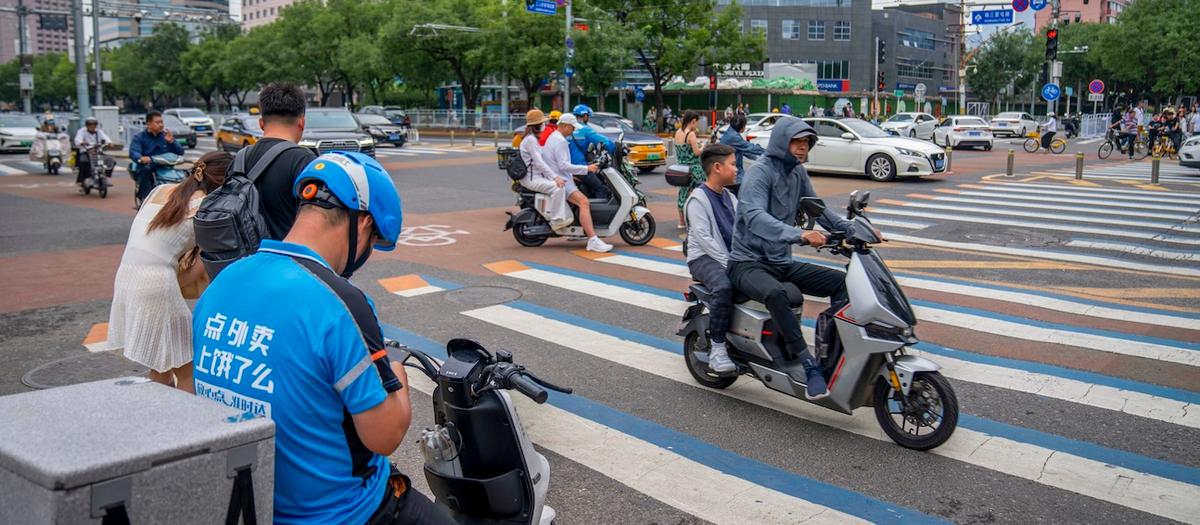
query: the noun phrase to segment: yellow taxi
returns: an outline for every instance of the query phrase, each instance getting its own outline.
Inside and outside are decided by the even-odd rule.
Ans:
[[[248,114],[235,114],[224,119],[216,134],[216,141],[217,149],[223,151],[237,151],[247,146],[255,144],[262,136],[262,131],[259,125],[260,116]]]

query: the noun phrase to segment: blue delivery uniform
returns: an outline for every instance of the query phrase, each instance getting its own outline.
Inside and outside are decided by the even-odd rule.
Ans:
[[[367,449],[357,436],[351,416],[379,405],[401,385],[389,366],[373,305],[363,293],[339,276],[312,249],[296,244],[264,239],[258,253],[237,262],[222,271],[197,304],[194,315],[193,338],[196,394],[238,409],[273,418],[276,425],[274,517],[275,523],[365,523],[379,507],[391,471],[388,459]]]

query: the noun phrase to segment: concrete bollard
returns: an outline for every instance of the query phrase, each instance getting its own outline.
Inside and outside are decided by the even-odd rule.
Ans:
[[[952,159],[953,149],[949,146],[945,146],[945,162],[946,164],[945,171],[949,172],[952,168]]]
[[[454,147],[455,141],[455,131],[451,129],[450,134],[450,145]]]
[[[1006,177],[1014,177],[1014,168],[1015,150],[1010,148],[1008,151],[1007,162]]]
[[[471,135],[471,146],[474,148],[476,145],[476,138],[477,132],[474,130],[472,130]]]
[[[1081,152],[1076,152],[1075,178],[1077,180],[1083,180],[1084,158],[1084,154]]]
[[[493,146],[494,148],[498,148],[498,131],[493,130]]]
[[[1161,157],[1158,155],[1154,155],[1152,158],[1151,175],[1151,184],[1155,185],[1159,185],[1160,165]]]

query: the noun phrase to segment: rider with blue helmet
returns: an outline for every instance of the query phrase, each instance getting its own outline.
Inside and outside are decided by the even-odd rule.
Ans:
[[[196,305],[192,329],[195,394],[275,421],[274,523],[453,523],[446,511],[415,490],[387,459],[403,441],[411,419],[408,381],[401,362],[390,362],[373,302],[347,279],[375,250],[393,250],[402,227],[402,204],[391,178],[376,160],[364,154],[335,152],[318,156],[297,175],[293,190],[300,203],[295,222],[283,241],[263,240],[257,253],[233,263],[217,276]]]
[[[572,163],[578,165],[588,165],[587,153],[588,149],[592,144],[600,144],[611,153],[615,152],[615,143],[597,131],[588,124],[592,111],[590,107],[584,104],[577,104],[572,111],[580,124],[571,136],[566,138],[570,149]],[[590,173],[579,177],[579,186],[590,198],[608,198],[609,191],[596,174]]]

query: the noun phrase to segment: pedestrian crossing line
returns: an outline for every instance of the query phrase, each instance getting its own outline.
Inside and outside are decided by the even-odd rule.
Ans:
[[[413,274],[377,280],[379,284],[391,294],[406,297],[414,297],[459,288],[459,285],[429,277]]]
[[[1127,181],[1143,184],[1147,184],[1152,180],[1148,168],[1146,172],[1135,174],[1108,174],[1096,172],[1085,171],[1083,175],[1084,179],[1099,180],[1108,180],[1123,183]],[[1200,182],[1200,179],[1185,176],[1171,175],[1160,172],[1160,181],[1171,183],[1193,183]],[[1066,179],[1070,179],[1075,176],[1075,172],[1036,172],[1035,170],[1034,174],[1041,174],[1046,176]]]
[[[889,219],[879,219],[877,220],[872,220],[872,223],[878,226],[901,228],[917,230],[930,227],[933,224],[912,221],[908,221]]]
[[[1200,195],[1192,192],[1175,192],[1170,195],[1164,195],[1160,192],[1143,190],[1104,188],[1073,187],[1057,185],[1005,182],[983,181],[982,185],[976,184],[961,184],[957,186],[973,189],[1000,189],[1011,192],[1049,195],[1082,196],[1087,195],[1096,197],[1113,198],[1120,196],[1125,199],[1158,203],[1172,203],[1177,204],[1200,205]]]
[[[961,413],[958,429],[945,444],[927,452],[979,467],[1025,479],[1047,486],[1076,493],[1159,516],[1191,523],[1200,523],[1200,470],[1076,440],[1003,424]],[[496,326],[680,383],[707,390],[692,379],[681,358],[682,344],[663,341],[664,345],[650,345],[625,339],[626,330],[523,302],[518,302],[466,311],[462,314]],[[731,388],[711,391],[786,414],[799,419],[887,442],[871,411],[861,409],[852,415],[846,415],[793,399],[770,390],[757,381],[746,380]],[[1119,485],[1125,490],[1111,490]]]
[[[90,329],[83,342],[83,346],[90,352],[100,352],[109,350],[107,341],[108,331],[108,322],[94,324]]]
[[[1195,213],[1178,212],[1174,213],[1150,212],[1125,209],[1119,210],[1105,210],[1092,207],[1069,206],[1041,203],[1015,201],[1004,199],[988,199],[944,196],[912,193],[906,196],[911,198],[945,202],[995,206],[1037,209],[1044,210],[1056,210],[1097,215],[1114,215],[1126,217],[1137,217],[1172,220],[1177,222],[1186,220],[1193,217]]]
[[[1126,334],[1093,328],[1064,325],[952,305],[918,300],[910,300],[917,318],[924,321],[1017,339],[1082,348],[1090,350],[1200,367],[1200,342],[1185,342],[1135,334]],[[511,272],[506,275],[595,297],[674,315],[681,315],[692,304],[672,297],[682,297],[679,293],[640,285],[616,279],[597,276],[551,266],[528,263],[534,269]],[[805,295],[805,299],[820,303],[829,303],[827,298]]]
[[[1085,204],[1090,207],[1111,207],[1127,209],[1131,208],[1167,212],[1176,212],[1180,216],[1191,217],[1200,213],[1200,205],[1185,205],[1177,206],[1153,204],[1154,199],[1150,198],[1136,202],[1119,200],[1105,200],[1104,196],[1093,197],[1089,196],[1078,196],[1074,198],[1058,196],[1043,196],[1002,191],[994,187],[979,187],[980,191],[960,190],[945,188],[934,189],[935,192],[970,197],[982,197],[992,200],[1000,199],[1009,202],[1031,201],[1033,203]],[[1110,198],[1122,198],[1114,195]],[[964,184],[960,187],[969,187]]]
[[[941,519],[781,469],[698,440],[693,437],[579,396],[554,393],[541,406],[520,395],[511,396],[527,434],[536,444],[681,511],[717,524],[764,523],[946,523]],[[439,344],[418,335],[385,325],[383,329],[385,336],[442,360],[447,356]],[[430,396],[437,385],[420,374],[412,374],[409,384]]]
[[[1093,224],[1103,224],[1136,228],[1159,229],[1163,230],[1180,227],[1180,223],[1173,221],[1131,220],[1118,218],[1106,217],[1084,216],[1075,214],[1069,215],[1058,213],[1043,213],[1014,210],[946,204],[918,201],[903,201],[891,199],[878,199],[877,204],[941,211],[957,212],[1025,218],[1059,220],[1065,220],[1073,222]],[[1194,227],[1190,228],[1185,225],[1179,231],[1192,231]],[[1104,213],[1090,210],[1086,213]]]
[[[1094,249],[1108,250],[1137,255],[1183,261],[1195,261],[1200,260],[1200,252],[1190,250],[1186,251],[1172,250],[1164,248],[1094,239],[1072,239],[1065,246]]]
[[[1071,314],[1194,330],[1200,330],[1200,316],[1186,317],[1173,312],[1147,308],[1119,308],[1111,303],[1092,300],[1083,300],[1039,290],[1028,290],[984,283],[978,283],[941,278],[935,279],[895,272],[896,279],[902,286],[1006,302]],[[671,275],[691,279],[690,271],[682,261],[629,252],[613,252],[597,254],[580,250],[575,254],[588,253],[589,257],[600,262]],[[830,261],[806,257],[793,257],[798,260],[837,269],[844,268]],[[1123,289],[1113,289],[1118,293]]]
[[[1072,287],[1067,289],[1093,295],[1112,297],[1116,296],[1125,297],[1154,298],[1200,298],[1200,289],[1192,288],[1103,288],[1081,287]]]
[[[27,171],[22,169],[17,168],[4,164],[0,164],[0,175],[23,175],[27,174]]]
[[[889,215],[981,224],[996,226],[1006,226],[1047,230],[1139,239],[1140,240],[1151,239],[1167,243],[1200,246],[1200,238],[1194,237],[1184,237],[1173,235],[1085,226],[1066,223],[1054,223],[978,216],[961,214],[953,214],[894,208],[873,207],[872,212],[876,214]],[[1153,226],[1142,226],[1146,228],[1153,228]]]
[[[968,261],[936,259],[932,260],[889,259],[888,264],[890,268],[909,269],[949,268],[960,269],[1050,269],[1091,270],[1085,267],[1047,261]]]

